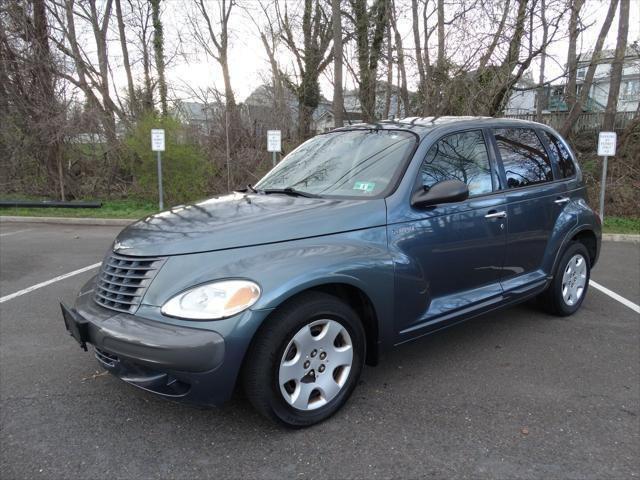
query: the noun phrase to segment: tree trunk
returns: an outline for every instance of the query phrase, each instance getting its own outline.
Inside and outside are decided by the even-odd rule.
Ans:
[[[57,126],[54,119],[58,116],[58,108],[55,96],[55,87],[52,69],[52,58],[49,43],[45,0],[33,0],[33,25],[34,33],[33,44],[35,57],[34,74],[38,87],[36,92],[30,92],[39,99],[40,105],[33,109],[35,115],[37,135],[42,136],[40,140],[44,145],[44,160],[51,184],[56,185],[61,200],[65,201],[65,179],[62,158],[62,146],[57,134]]]
[[[424,37],[422,50],[424,54],[425,82],[425,88],[422,94],[424,98],[423,109],[422,115],[432,115],[435,109],[433,78],[434,78],[432,65],[431,63],[429,49],[429,38],[430,36],[428,28],[427,6],[425,4],[422,10],[423,23],[424,29]]]
[[[335,127],[342,127],[344,123],[344,115],[343,80],[342,76],[343,58],[342,31],[340,0],[332,0],[332,11],[334,70],[334,85],[333,102],[332,107]]]
[[[392,50],[391,29],[389,24],[387,24],[386,32],[387,38],[387,53],[386,57],[387,67],[387,73],[385,91],[385,102],[383,114],[383,118],[387,119],[390,115],[391,98],[392,94],[393,74],[393,54]],[[400,112],[397,112],[398,117]]]
[[[563,136],[567,137],[581,113],[583,106],[588,99],[593,80],[598,62],[599,62],[605,40],[611,26],[617,8],[618,0],[611,0],[610,5],[593,50],[592,56],[580,94],[576,100],[560,130],[560,132]]]
[[[419,90],[424,89],[426,82],[426,78],[423,58],[422,57],[422,52],[420,34],[420,28],[418,10],[418,0],[411,0],[412,12],[412,30],[414,41],[415,55],[419,78]]]
[[[580,33],[578,25],[581,10],[584,4],[584,0],[571,0],[571,11],[568,30],[569,38],[567,60],[567,81],[565,95],[565,100],[569,111],[575,106],[576,100],[577,78],[577,41]]]
[[[543,105],[545,76],[546,57],[546,53],[548,37],[548,30],[549,32],[548,23],[546,17],[546,0],[541,0],[540,8],[540,12],[543,31],[542,46],[539,77],[539,83],[536,95],[536,122],[542,122],[542,112],[545,105]]]
[[[445,50],[445,11],[444,0],[437,0],[437,29],[438,41],[437,60],[437,64],[439,68],[444,68]]]
[[[129,105],[131,113],[135,116],[137,115],[137,102],[135,96],[135,90],[131,67],[129,60],[128,48],[127,44],[125,27],[121,5],[121,0],[115,0],[116,12],[121,48],[123,56],[123,63],[127,78],[127,82],[129,99]]]
[[[406,69],[405,65],[402,38],[397,27],[397,21],[395,13],[395,2],[392,2],[391,5],[389,18],[393,28],[395,36],[395,41],[398,58],[398,68],[400,76],[400,83],[399,87],[400,91],[400,95],[404,108],[404,117],[410,116],[410,109]]]
[[[355,0],[352,2],[354,9],[354,14],[356,25],[356,39],[360,79],[360,89],[359,94],[364,122],[374,122],[376,117],[375,105],[376,107],[377,68],[384,38],[385,22],[387,18],[387,6],[388,0],[377,0],[372,7],[373,17],[373,37],[369,43],[369,30],[370,20],[366,0]]]
[[[273,48],[272,46],[267,38],[265,33],[261,31],[260,34],[261,39],[269,60],[272,73],[273,91],[273,103],[277,119],[277,126],[283,131],[287,131],[287,125],[286,116],[288,111],[285,100],[285,92],[281,74],[274,50],[275,48],[275,42]],[[274,37],[272,30],[272,42]]]
[[[164,40],[163,35],[163,26],[160,17],[160,4],[161,0],[150,0],[152,8],[152,20],[154,32],[153,41],[156,67],[158,75],[158,86],[161,108],[161,113],[163,117],[166,117],[168,113],[167,102],[167,86],[165,76]]]
[[[144,96],[142,101],[144,113],[152,112],[154,103],[153,94],[153,88],[151,78],[151,62],[150,53],[146,41],[142,46],[143,75],[144,81]]]
[[[626,51],[628,31],[629,27],[630,0],[620,0],[619,22],[615,55],[611,70],[611,77],[609,90],[603,125],[603,131],[613,131],[615,127],[615,120],[623,68],[624,59]]]

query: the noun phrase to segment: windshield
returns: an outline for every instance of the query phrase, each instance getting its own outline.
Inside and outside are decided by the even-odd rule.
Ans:
[[[412,133],[392,130],[354,130],[334,132],[314,137],[301,145],[287,156],[254,187],[261,191],[291,189],[295,191],[319,196],[377,197],[393,185],[400,174],[407,158],[416,144],[416,137]]]

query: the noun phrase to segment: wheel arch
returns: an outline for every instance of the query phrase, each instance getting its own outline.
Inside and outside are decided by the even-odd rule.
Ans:
[[[320,292],[328,294],[338,298],[350,306],[358,315],[365,331],[366,345],[366,356],[365,360],[367,365],[377,365],[379,358],[379,317],[375,306],[369,295],[360,287],[345,281],[326,281],[305,286],[280,299],[279,303],[275,305],[271,313],[263,320],[262,325],[266,324],[279,309],[300,296],[310,292]]]
[[[589,254],[590,265],[591,269],[596,263],[598,259],[600,251],[600,240],[598,234],[588,223],[584,225],[581,225],[573,229],[565,236],[561,246],[557,251],[554,260],[551,275],[555,274],[556,269],[564,251],[572,242],[576,241],[585,245]]]

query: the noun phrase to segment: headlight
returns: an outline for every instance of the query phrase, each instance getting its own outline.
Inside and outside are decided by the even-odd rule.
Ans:
[[[260,287],[251,281],[243,280],[227,280],[201,285],[188,290],[173,297],[164,304],[161,310],[163,314],[179,318],[204,320],[209,319],[220,319],[232,316],[243,311],[253,305],[259,299],[261,292]]]

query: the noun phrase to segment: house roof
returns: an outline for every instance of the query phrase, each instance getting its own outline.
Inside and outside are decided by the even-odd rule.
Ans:
[[[599,63],[608,63],[615,58],[615,49],[606,49],[602,51],[598,60]],[[640,51],[637,46],[632,45],[627,47],[625,53],[625,59],[640,59]],[[578,63],[590,63],[594,52],[592,50],[578,55]]]

